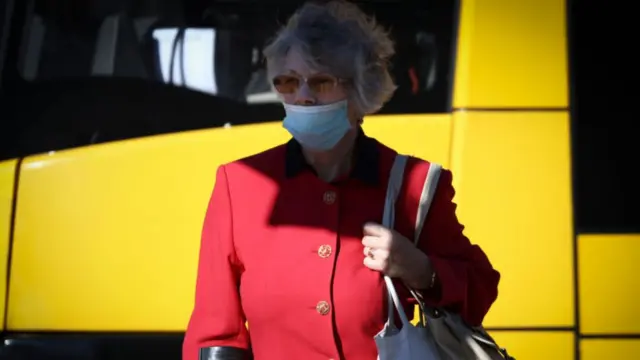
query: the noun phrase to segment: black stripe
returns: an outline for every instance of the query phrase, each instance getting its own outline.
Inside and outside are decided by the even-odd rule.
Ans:
[[[486,327],[486,330],[492,332],[574,332],[576,327],[566,326],[557,326],[535,327],[530,327],[524,326],[522,327]]]
[[[633,227],[621,227],[595,226],[591,227],[587,226],[578,226],[576,232],[579,235],[621,235],[636,234],[640,234],[640,225]]]
[[[640,332],[635,334],[581,334],[580,337],[583,340],[597,339],[618,340],[640,340]]]
[[[12,198],[12,203],[11,207],[8,244],[7,260],[6,265],[5,301],[4,311],[3,330],[8,328],[9,303],[10,285],[13,253],[13,249],[15,228],[15,222],[17,209],[18,193],[21,166],[23,159],[21,158],[17,160],[14,171],[14,180]]]
[[[461,107],[459,108],[453,108],[453,112],[516,112],[565,112],[569,111],[569,107]]]
[[[82,333],[62,332],[56,333],[50,332],[48,333],[21,333],[5,334],[0,345],[0,358],[8,360],[20,359],[49,360],[59,359],[72,360],[138,360],[142,359],[165,360],[181,360],[183,333]]]
[[[578,263],[579,259],[577,221],[577,203],[576,199],[577,195],[576,187],[577,183],[577,166],[575,161],[577,152],[577,125],[575,121],[576,101],[576,92],[574,50],[574,40],[572,15],[573,11],[573,0],[566,0],[565,12],[567,41],[566,43],[567,65],[569,81],[569,101],[570,151],[570,161],[572,204],[571,208],[573,225],[572,244],[572,270],[573,280],[574,312],[574,360],[580,360],[581,356],[580,345],[580,333],[581,325],[580,316],[579,271]]]

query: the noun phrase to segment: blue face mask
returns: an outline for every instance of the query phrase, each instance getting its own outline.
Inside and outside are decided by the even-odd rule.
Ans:
[[[315,150],[328,150],[334,147],[338,143],[351,127],[347,115],[347,100],[326,105],[312,106],[305,106],[284,104],[286,115],[283,125],[298,142],[304,147]]]

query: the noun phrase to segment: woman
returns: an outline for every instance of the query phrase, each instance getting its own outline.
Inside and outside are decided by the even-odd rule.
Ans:
[[[404,184],[396,206],[396,230],[380,226],[389,172],[396,152],[364,134],[361,125],[363,117],[380,109],[396,89],[386,66],[394,50],[388,35],[354,5],[339,0],[322,5],[306,3],[290,20],[264,52],[275,89],[280,93],[287,114],[283,124],[293,137],[288,143],[220,167],[204,223],[198,271],[195,306],[185,335],[183,360],[212,359],[323,359],[374,360],[378,356],[373,338],[381,330],[386,319],[386,298],[382,272],[421,292],[428,304],[459,312],[469,324],[480,324],[497,296],[498,275],[480,248],[470,243],[456,217],[451,173],[444,170],[417,249],[411,241],[417,205],[430,163],[411,157],[406,167]],[[412,305],[407,292],[402,297],[410,314]]]

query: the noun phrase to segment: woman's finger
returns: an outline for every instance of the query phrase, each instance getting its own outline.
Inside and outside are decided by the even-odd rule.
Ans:
[[[364,255],[367,257],[374,258],[375,256],[375,255],[372,248],[367,246],[365,246],[363,250]]]
[[[373,270],[382,272],[384,268],[383,265],[382,261],[377,260],[369,257],[365,257],[363,261],[364,265],[370,269]]]
[[[377,236],[365,235],[362,240],[362,244],[366,247],[369,247],[374,249],[380,247],[380,242],[378,237]]]

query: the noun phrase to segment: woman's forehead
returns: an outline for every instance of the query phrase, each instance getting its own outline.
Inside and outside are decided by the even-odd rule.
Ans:
[[[322,69],[318,69],[318,67],[311,64],[309,60],[304,57],[298,50],[291,49],[287,54],[283,60],[282,68],[284,73],[286,73],[303,77],[308,77],[319,74],[327,74],[327,72]]]

